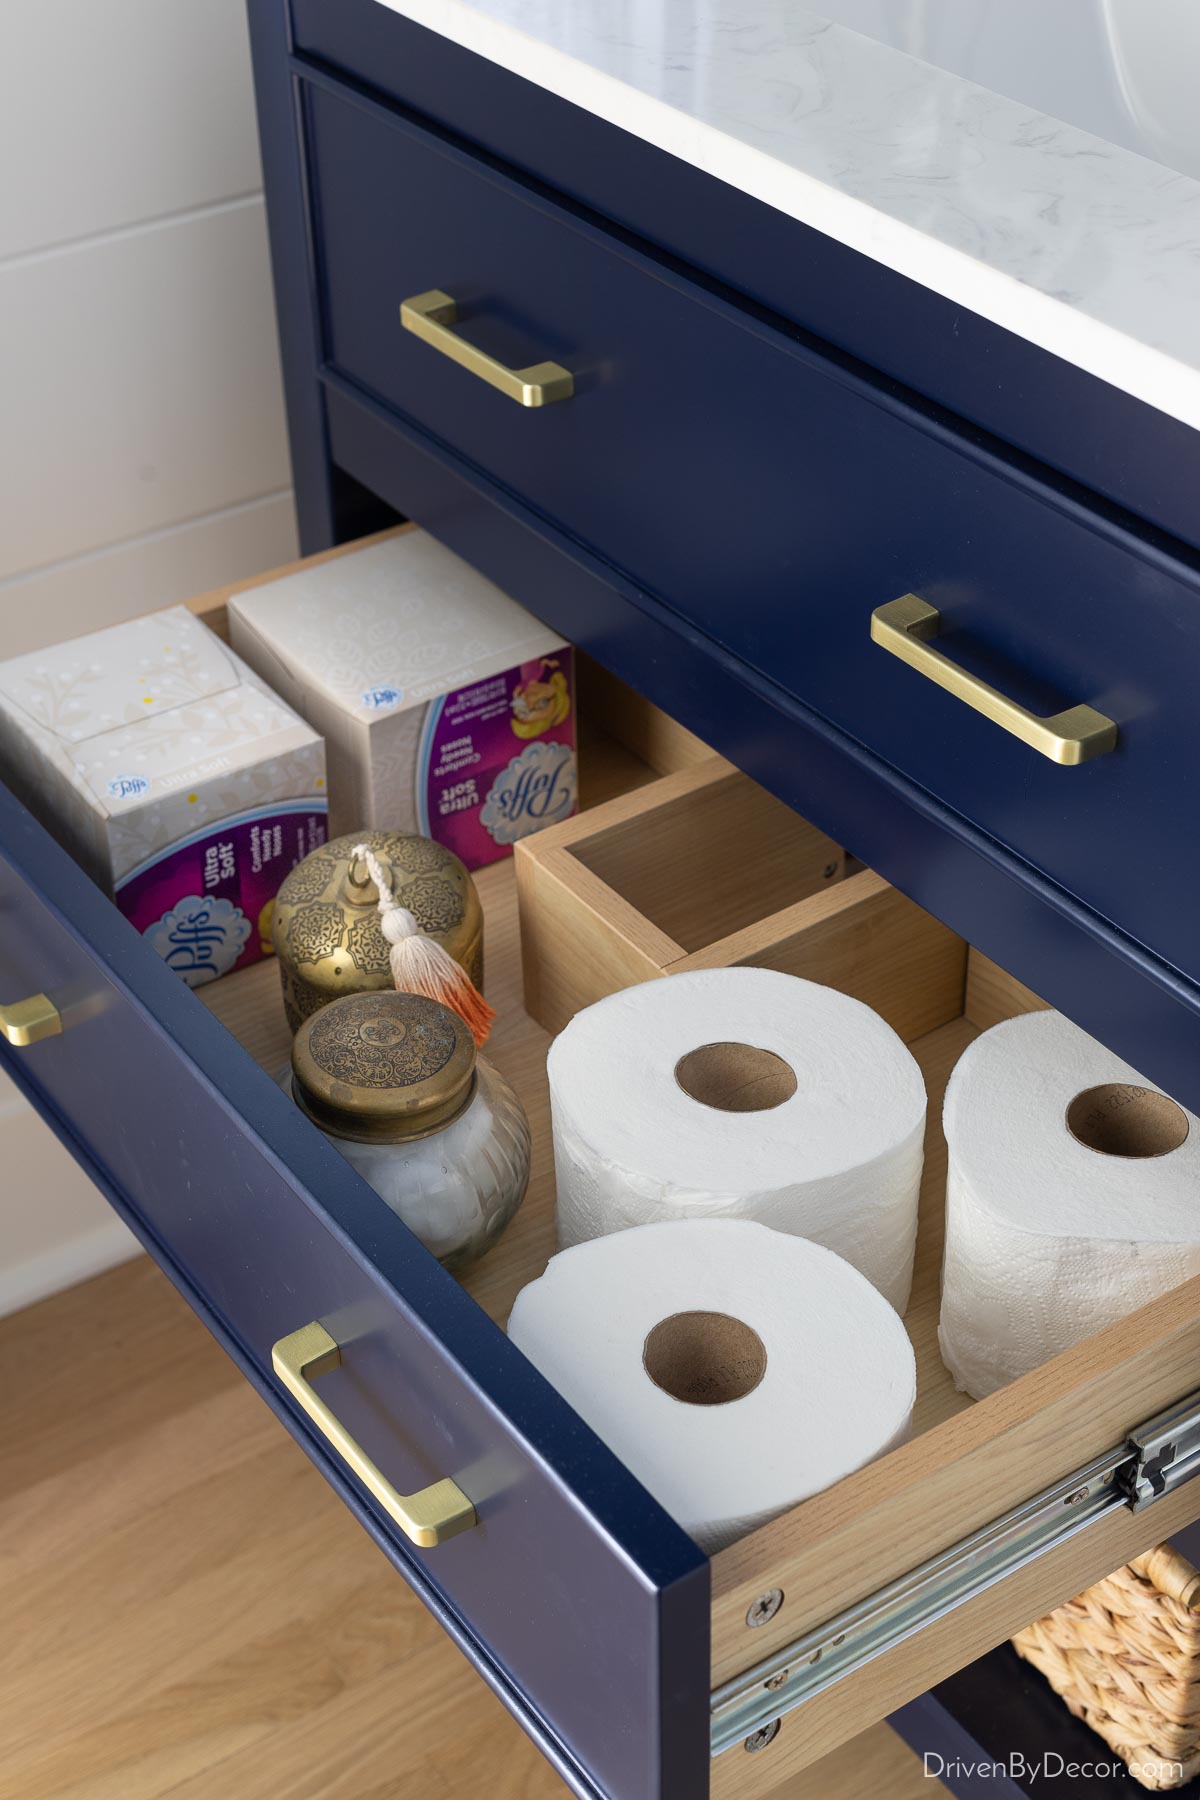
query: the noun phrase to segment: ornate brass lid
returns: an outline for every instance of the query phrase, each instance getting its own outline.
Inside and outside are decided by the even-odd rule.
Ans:
[[[275,901],[272,928],[292,1028],[329,1001],[347,993],[391,987],[388,946],[380,930],[376,890],[361,862],[350,855],[357,844],[366,842],[379,857],[398,901],[412,912],[423,932],[433,937],[479,982],[483,923],[479,899],[471,876],[455,854],[428,838],[400,832],[366,831],[340,837],[310,853],[284,878]]]
[[[350,994],[332,1002],[301,1024],[292,1049],[293,1087],[298,1104],[327,1132],[360,1140],[393,1141],[426,1135],[445,1126],[468,1105],[474,1092],[476,1053],[470,1030],[454,1011],[426,997],[392,991]]]

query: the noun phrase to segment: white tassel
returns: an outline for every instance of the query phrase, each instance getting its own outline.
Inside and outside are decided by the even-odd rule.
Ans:
[[[379,894],[378,907],[381,931],[389,945],[389,963],[394,985],[399,991],[419,994],[453,1008],[468,1025],[478,1048],[486,1041],[495,1014],[464,970],[441,944],[424,933],[412,912],[397,901],[385,877],[377,855],[367,844],[358,844],[351,855],[362,859]]]

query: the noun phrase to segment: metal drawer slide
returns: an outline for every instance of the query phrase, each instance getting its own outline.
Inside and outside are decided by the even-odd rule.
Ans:
[[[1119,1507],[1140,1511],[1200,1473],[1200,1390],[1137,1428],[1111,1450],[797,1640],[711,1695],[711,1750],[713,1757],[757,1732],[768,1730],[780,1717]]]

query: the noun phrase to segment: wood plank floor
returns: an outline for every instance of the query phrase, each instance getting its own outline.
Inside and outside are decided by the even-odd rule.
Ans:
[[[156,1268],[143,1257],[0,1324],[0,1800],[481,1800],[567,1800],[567,1790],[418,1603]],[[932,1800],[918,1761],[880,1725],[782,1789],[780,1800]]]

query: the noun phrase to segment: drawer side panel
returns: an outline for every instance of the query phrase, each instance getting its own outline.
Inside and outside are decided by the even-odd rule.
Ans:
[[[307,1450],[353,1503],[389,1556],[440,1616],[514,1711],[553,1752],[581,1796],[644,1800],[707,1790],[708,1565],[699,1552],[396,1219],[4,789],[0,789],[0,992],[7,999],[43,989],[63,1014],[63,1034],[3,1055],[5,1065],[121,1209]],[[413,1552],[325,1450],[270,1374],[271,1343],[315,1318],[344,1346],[344,1364],[321,1388],[344,1423],[402,1492],[452,1474],[478,1507],[480,1525],[432,1552]]]

